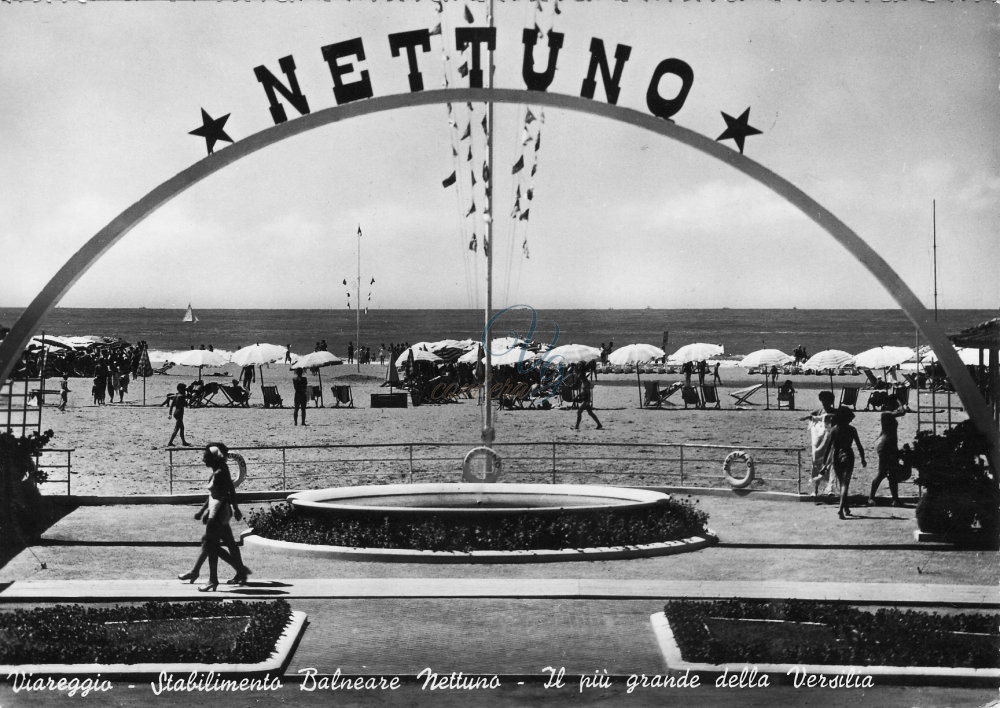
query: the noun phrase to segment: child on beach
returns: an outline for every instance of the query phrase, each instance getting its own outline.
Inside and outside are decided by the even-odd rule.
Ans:
[[[185,440],[184,411],[186,407],[186,385],[180,382],[177,386],[177,394],[171,399],[167,414],[171,416],[175,419],[175,427],[167,446],[172,446],[175,438],[179,433],[183,447],[191,445]]]

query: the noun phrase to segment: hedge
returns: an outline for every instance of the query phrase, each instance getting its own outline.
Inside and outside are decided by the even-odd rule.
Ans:
[[[364,548],[383,548],[467,552],[475,550],[493,551],[586,548],[645,544],[678,540],[706,532],[708,515],[688,502],[671,499],[655,506],[636,509],[609,509],[596,516],[583,516],[571,514],[536,515],[526,514],[497,518],[486,516],[433,517],[417,521],[385,516],[366,519],[308,516],[286,504],[252,512],[247,522],[260,537],[290,542]]]
[[[711,663],[766,663],[983,668],[1000,668],[1000,638],[997,615],[979,613],[947,615],[915,610],[881,609],[870,612],[831,602],[795,600],[772,602],[733,599],[707,602],[684,600],[667,602],[665,613],[685,661]],[[783,620],[787,622],[813,622],[827,625],[835,641],[819,640],[805,631],[801,639],[790,642],[774,641],[763,627],[753,639],[723,644],[713,637],[706,623],[713,618]]]
[[[0,664],[173,663],[256,663],[268,659],[290,618],[291,609],[287,602],[281,599],[272,601],[244,602],[197,601],[180,603],[150,602],[143,605],[90,608],[74,604],[14,611],[0,614]],[[234,634],[232,649],[224,650],[211,646],[199,646],[169,632],[156,633],[154,626],[137,638],[122,623],[145,621],[209,618],[245,617],[249,620],[246,629]]]

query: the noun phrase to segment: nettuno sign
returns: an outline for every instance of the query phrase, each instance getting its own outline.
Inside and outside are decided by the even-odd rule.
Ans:
[[[374,90],[369,71],[363,67],[367,56],[363,40],[359,37],[323,46],[320,52],[330,71],[335,102],[339,105],[374,97]],[[693,84],[693,69],[681,59],[667,58],[658,63],[650,77],[646,94],[646,105],[651,115],[668,120],[681,110]],[[611,63],[603,39],[595,37],[590,40],[588,68],[581,85],[580,96],[587,99],[596,98],[598,71],[609,104],[616,105],[620,94],[620,82],[632,50],[630,46],[617,44]],[[301,89],[296,74],[296,64],[292,54],[277,60],[284,82],[264,65],[254,67],[254,74],[264,89],[273,121],[276,125],[287,121],[286,111],[278,97],[279,93],[300,115],[310,114],[309,101]],[[548,54],[543,72],[535,70],[535,50],[540,35],[535,29],[524,29],[522,33],[523,51],[520,75],[528,91],[546,92],[553,81],[565,35],[551,30],[546,34]],[[419,58],[431,50],[431,30],[419,29],[388,34],[388,49],[393,58],[405,55],[410,93],[424,91],[424,81]],[[495,27],[468,26],[455,29],[455,43],[459,50],[470,49],[469,88],[483,88],[484,72],[484,53],[496,49],[497,31]],[[681,85],[675,95],[664,97],[660,91],[661,81],[668,76],[678,79]]]

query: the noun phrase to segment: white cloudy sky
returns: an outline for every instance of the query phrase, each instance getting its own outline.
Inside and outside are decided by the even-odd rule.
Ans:
[[[837,215],[885,257],[927,306],[931,305],[931,203],[937,199],[941,307],[995,308],[1000,302],[998,32],[997,6],[992,3],[628,3],[564,1],[554,29],[567,35],[552,92],[579,95],[591,37],[634,47],[622,79],[621,105],[645,111],[645,92],[653,67],[668,56],[682,59],[694,69],[694,86],[676,121],[713,139],[725,129],[721,110],[736,116],[749,106],[751,123],[765,132],[747,139],[746,155],[788,179]],[[278,75],[278,58],[294,54],[301,85],[314,111],[335,105],[321,46],[361,36],[376,96],[407,92],[405,62],[389,55],[386,34],[434,25],[438,18],[431,1],[381,2],[6,4],[0,7],[0,148],[3,182],[0,192],[0,306],[23,306],[90,236],[154,187],[204,156],[204,141],[186,133],[200,124],[200,108],[216,116],[231,112],[226,131],[237,141],[272,125],[266,101],[252,68],[264,63]],[[356,225],[364,227],[363,274],[378,279],[373,301],[378,308],[476,306],[483,259],[464,249],[459,202],[440,182],[454,167],[444,105],[400,110],[327,126],[268,148],[199,183],[141,223],[75,284],[60,304],[70,306],[343,307],[342,280],[354,276]],[[548,109],[528,230],[530,260],[505,242],[511,225],[497,222],[497,304],[528,303],[538,307],[893,307],[893,302],[873,277],[805,216],[726,165],[657,135],[593,116]],[[523,1],[497,2],[497,87],[522,88],[520,29],[531,22],[534,4]],[[496,107],[496,213],[509,211],[521,112],[513,106]],[[428,88],[440,86],[439,45],[420,62]],[[447,2],[445,27],[462,24],[460,2]],[[486,5],[472,2],[481,25]]]

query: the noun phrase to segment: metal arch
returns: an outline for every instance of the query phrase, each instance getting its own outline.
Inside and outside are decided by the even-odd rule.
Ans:
[[[202,179],[263,148],[315,128],[353,118],[391,110],[450,102],[489,102],[541,105],[592,114],[645,129],[675,140],[730,165],[780,195],[824,229],[870,271],[889,292],[935,351],[975,426],[989,437],[993,447],[991,458],[995,469],[1000,469],[1000,434],[975,384],[944,333],[923,305],[883,258],[834,215],[788,181],[736,151],[694,131],[638,111],[580,97],[515,89],[451,88],[379,97],[328,108],[262,130],[208,156],[167,180],[125,210],[90,239],[55,274],[16,321],[7,337],[0,342],[0,380],[6,380],[38,325],[68,290],[106,251],[152,212]]]

